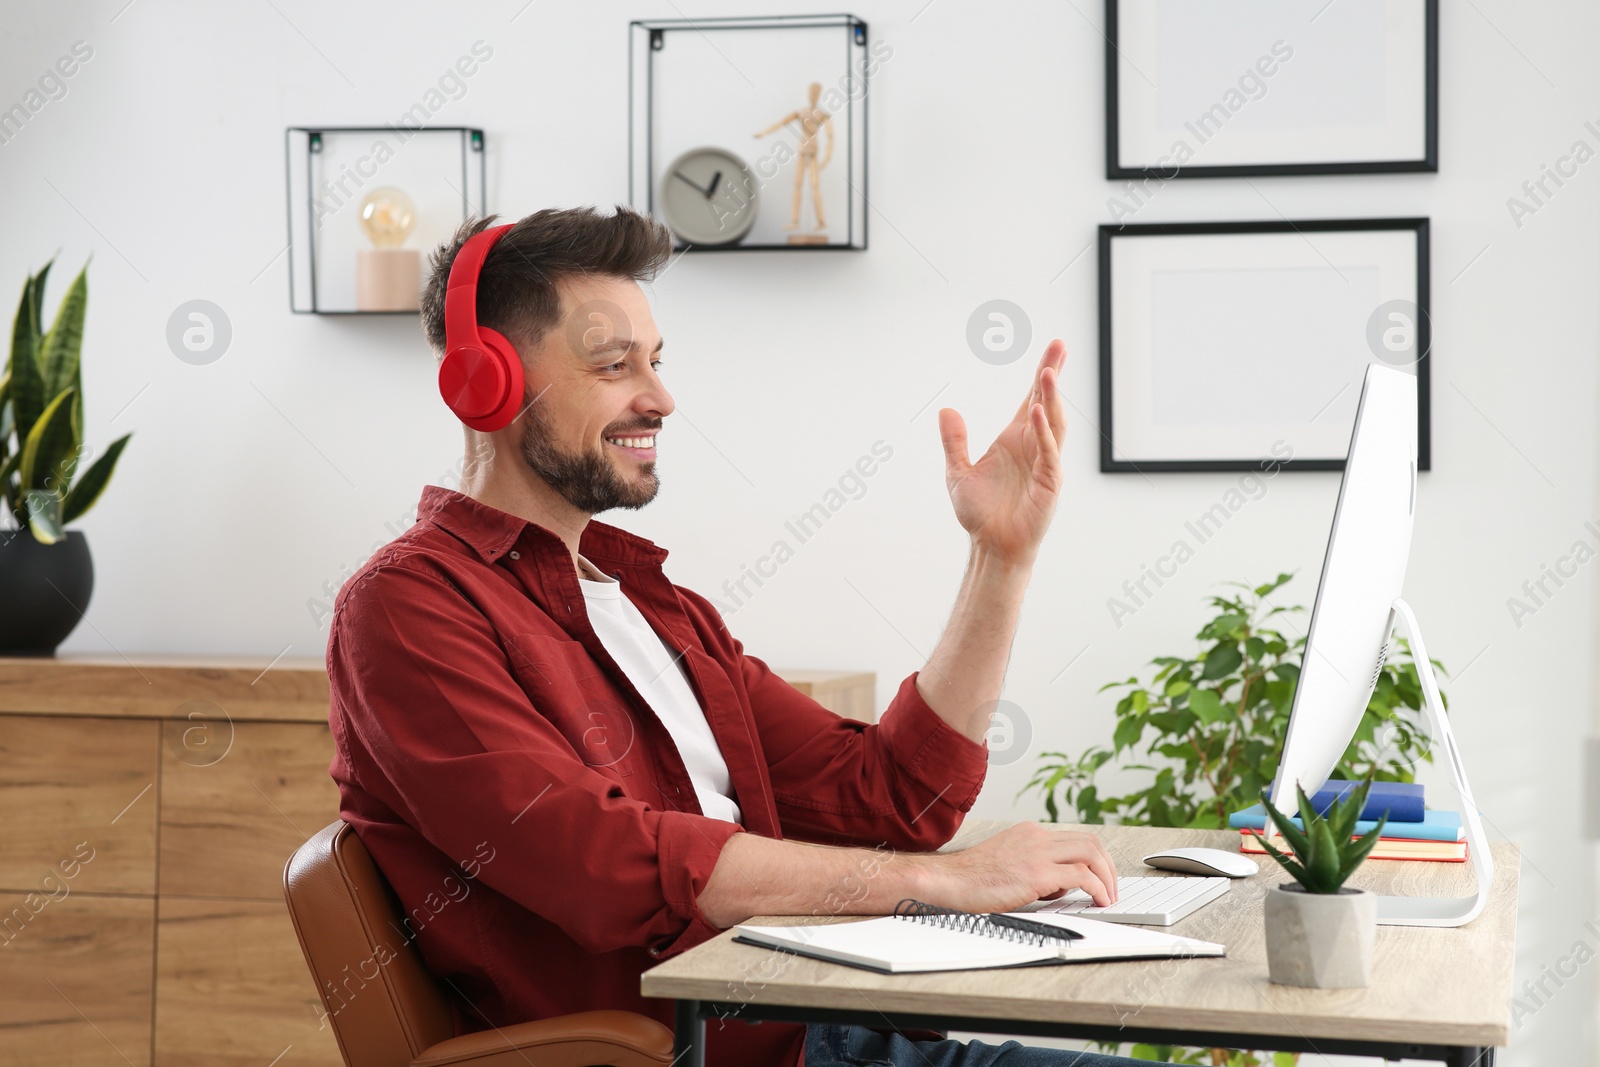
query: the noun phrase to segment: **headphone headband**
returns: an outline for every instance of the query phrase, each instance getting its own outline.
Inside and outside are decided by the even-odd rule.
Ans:
[[[510,342],[500,332],[478,325],[476,311],[478,283],[483,264],[491,248],[514,224],[505,224],[480,231],[463,244],[453,260],[444,301],[445,355],[439,370],[438,388],[450,409],[468,426],[488,433],[502,428],[514,420],[523,396],[524,384],[521,360]]]
[[[482,266],[490,250],[513,224],[507,224],[480,231],[463,244],[453,261],[447,285],[444,314],[447,352],[466,344],[475,344],[479,341],[476,314],[477,289]]]

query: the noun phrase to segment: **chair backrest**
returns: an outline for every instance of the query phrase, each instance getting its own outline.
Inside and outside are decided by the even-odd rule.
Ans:
[[[404,933],[400,903],[351,826],[339,820],[319,831],[294,852],[284,870],[284,888],[288,909],[306,959],[347,1067],[404,1067],[427,1048],[454,1035],[451,1007]]]

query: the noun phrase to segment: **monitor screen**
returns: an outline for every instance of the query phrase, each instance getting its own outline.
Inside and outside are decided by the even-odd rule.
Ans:
[[[1418,379],[1405,371],[1375,363],[1367,369],[1317,593],[1279,769],[1271,794],[1272,803],[1287,814],[1296,809],[1295,783],[1311,794],[1324,785],[1354,737],[1386,656],[1392,627],[1391,606],[1401,594],[1409,555],[1416,498]]]

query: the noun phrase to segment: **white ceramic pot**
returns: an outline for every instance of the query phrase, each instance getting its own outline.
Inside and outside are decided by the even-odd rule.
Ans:
[[[1377,896],[1362,890],[1344,888],[1335,894],[1310,894],[1294,883],[1276,885],[1266,894],[1264,908],[1265,930],[1270,980],[1277,984],[1330,989],[1365,987],[1370,981],[1376,929]]]

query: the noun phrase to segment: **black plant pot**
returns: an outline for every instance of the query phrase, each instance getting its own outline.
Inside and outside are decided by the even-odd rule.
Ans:
[[[93,589],[93,567],[87,540],[81,532],[68,531],[63,540],[49,546],[38,542],[28,530],[0,530],[0,656],[53,656],[58,645],[71,633],[86,612]]]

